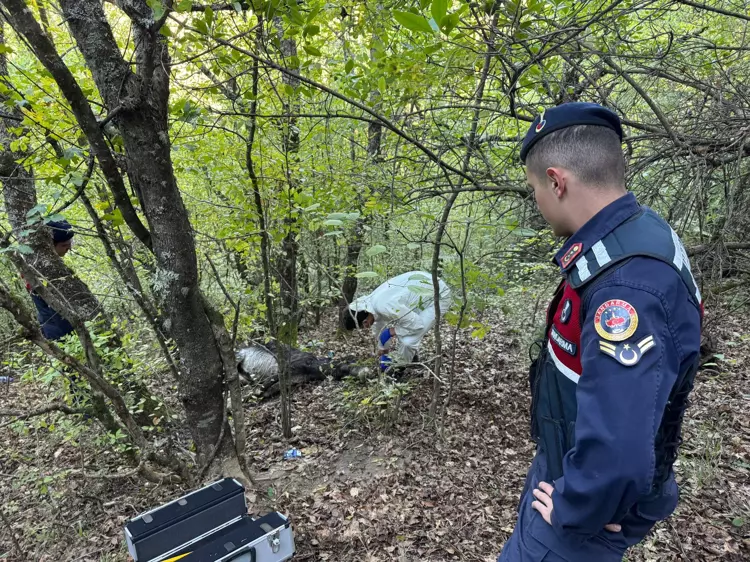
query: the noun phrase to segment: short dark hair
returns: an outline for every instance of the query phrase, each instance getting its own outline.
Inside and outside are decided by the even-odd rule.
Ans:
[[[344,326],[346,330],[351,331],[358,327],[361,327],[364,321],[366,320],[370,313],[368,311],[364,310],[357,311],[353,318],[350,310],[346,310],[344,314]]]
[[[528,169],[538,178],[545,177],[547,168],[558,166],[571,170],[582,183],[599,187],[625,187],[626,164],[620,140],[616,132],[604,126],[592,125],[576,125],[550,133],[537,141],[528,154],[526,161]]]

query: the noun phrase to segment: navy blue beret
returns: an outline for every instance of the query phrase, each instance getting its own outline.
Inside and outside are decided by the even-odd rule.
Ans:
[[[47,224],[52,230],[53,241],[55,244],[65,242],[73,238],[74,232],[71,225],[65,220],[60,221],[51,221]]]
[[[523,141],[520,153],[520,159],[524,163],[529,151],[535,143],[547,134],[568,127],[578,125],[595,125],[607,127],[616,132],[622,141],[623,135],[622,126],[618,114],[598,104],[586,102],[569,102],[554,107],[544,111],[534,119]]]

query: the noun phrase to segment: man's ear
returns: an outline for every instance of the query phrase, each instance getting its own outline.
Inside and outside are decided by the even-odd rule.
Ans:
[[[547,179],[550,183],[555,196],[560,200],[566,192],[567,187],[566,182],[566,176],[563,169],[550,167],[546,171],[547,175]]]

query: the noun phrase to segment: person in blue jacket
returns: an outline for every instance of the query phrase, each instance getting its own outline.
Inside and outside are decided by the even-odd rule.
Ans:
[[[73,332],[74,329],[70,322],[48,305],[28,284],[26,285],[37,311],[37,317],[44,337],[49,340],[58,340]],[[72,227],[65,219],[61,221],[50,221],[48,225],[52,231],[52,239],[55,251],[62,259],[72,247],[72,241],[74,234]]]
[[[679,501],[673,468],[681,438],[681,424],[698,366],[703,307],[684,247],[674,230],[654,211],[642,205],[626,189],[621,120],[614,112],[597,104],[574,102],[548,109],[535,118],[524,139],[520,155],[539,210],[556,235],[567,239],[554,258],[563,278],[548,308],[544,342],[529,374],[531,389],[531,436],[538,446],[521,497],[516,527],[500,553],[499,562],[620,562],[628,548],[644,539],[656,523],[670,516]]]

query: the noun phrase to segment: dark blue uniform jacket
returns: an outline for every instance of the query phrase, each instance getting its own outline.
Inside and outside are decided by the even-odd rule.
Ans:
[[[548,310],[546,336],[541,355],[532,368],[532,433],[539,447],[527,480],[525,493],[544,481],[554,485],[552,525],[536,524],[534,533],[540,542],[567,559],[574,560],[579,549],[591,551],[592,541],[601,543],[605,551],[620,550],[639,541],[656,521],[668,517],[677,505],[678,493],[672,469],[679,439],[681,421],[699,357],[702,304],[683,245],[670,226],[650,210],[639,205],[629,193],[602,210],[566,243],[555,258],[565,277]],[[622,533],[608,533],[602,530],[607,523],[622,523]]]

